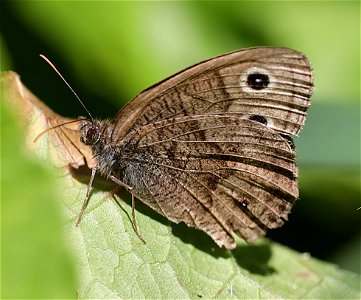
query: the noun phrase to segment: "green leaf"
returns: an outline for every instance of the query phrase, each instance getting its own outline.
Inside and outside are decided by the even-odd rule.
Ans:
[[[87,185],[72,176],[68,167],[61,168],[62,176],[50,181],[47,173],[38,176],[33,168],[28,168],[20,158],[21,143],[17,142],[14,146],[3,152],[7,155],[2,171],[2,187],[6,186],[4,199],[10,199],[10,195],[15,195],[2,206],[6,228],[11,228],[11,224],[25,225],[26,231],[16,233],[25,246],[12,247],[12,232],[3,235],[3,244],[12,250],[2,250],[9,257],[13,250],[19,261],[10,258],[5,264],[7,273],[21,274],[26,261],[34,274],[46,276],[44,283],[62,282],[68,286],[62,290],[52,290],[51,297],[70,297],[76,294],[72,281],[64,282],[68,276],[56,271],[54,264],[48,262],[48,258],[55,251],[58,269],[69,269],[67,255],[59,249],[69,248],[75,257],[78,280],[77,294],[79,298],[225,298],[258,299],[281,298],[360,298],[360,276],[313,258],[306,254],[299,253],[263,238],[251,246],[237,239],[238,247],[233,251],[218,248],[210,238],[202,232],[189,228],[182,224],[175,225],[138,202],[136,215],[142,236],[148,242],[144,245],[136,236],[131,220],[130,196],[126,194],[115,195],[117,202],[109,191],[98,188],[94,189],[83,219],[79,227],[75,227],[75,221],[85,196]],[[53,144],[52,136],[54,132],[49,131],[36,144],[28,143],[33,155],[44,159],[43,165],[61,165],[63,158],[61,144]],[[24,95],[24,104],[29,98],[15,75],[7,72],[2,77],[5,100],[19,104],[19,99],[10,99]],[[54,228],[53,222],[59,223],[58,219],[50,213],[55,212],[58,217],[60,213],[64,216],[66,242],[62,244],[61,237],[53,247],[38,248],[37,236],[51,243],[59,229]],[[41,115],[42,109],[34,106],[25,117],[29,119],[29,136],[33,139],[35,131],[41,132],[46,118]],[[8,118],[2,127],[2,135],[8,141],[13,140],[15,122]],[[55,271],[52,275],[38,267],[44,262]],[[58,211],[53,199],[54,184],[57,198],[63,207]],[[3,290],[9,289],[14,280],[3,281]],[[12,211],[10,205],[15,205],[21,199],[26,199]],[[24,114],[20,114],[18,122],[23,123]],[[17,287],[27,285],[20,280]],[[28,255],[27,249],[38,249],[32,252]],[[63,294],[74,288],[73,294]],[[43,296],[44,294],[33,294],[37,297]],[[40,263],[36,256],[42,258]],[[13,124],[10,128],[5,124]],[[46,205],[52,205],[48,210]]]
[[[15,118],[8,102],[15,99],[8,99],[3,75],[1,75],[1,208],[1,299],[42,298],[76,298],[76,279],[72,256],[65,243],[64,229],[61,215],[60,202],[57,193],[59,185],[55,178],[60,174],[53,168],[46,167],[45,163],[34,159],[34,153],[25,148],[24,137],[20,129],[24,129],[18,117]],[[18,89],[13,84],[12,89]]]

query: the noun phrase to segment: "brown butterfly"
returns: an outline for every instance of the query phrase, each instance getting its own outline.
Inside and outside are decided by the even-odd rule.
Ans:
[[[287,48],[260,47],[241,50],[204,61],[188,68],[143,91],[131,101],[111,120],[82,119],[80,124],[81,142],[91,147],[97,165],[92,171],[91,185],[96,172],[124,187],[134,196],[174,223],[184,222],[207,233],[219,245],[231,249],[236,247],[232,232],[250,243],[266,233],[267,228],[279,228],[285,221],[298,196],[298,171],[295,161],[295,150],[290,134],[297,135],[301,130],[304,123],[312,92],[313,80],[309,61],[303,54]],[[79,221],[89,198],[89,189],[84,203]]]

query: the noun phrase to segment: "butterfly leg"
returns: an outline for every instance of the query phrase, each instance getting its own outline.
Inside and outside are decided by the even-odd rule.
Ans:
[[[80,223],[85,210],[88,204],[90,197],[90,192],[96,173],[98,169],[96,167],[92,169],[91,177],[88,185],[87,190],[86,197],[83,203],[79,214],[77,220],[76,225],[77,227]]]
[[[139,229],[136,222],[135,211],[135,199],[133,193],[132,196],[132,217],[133,227],[135,231],[135,232],[138,237],[142,242],[144,244],[146,244],[146,242],[142,237],[139,231]]]
[[[133,193],[130,191],[132,191],[132,187],[129,186],[124,183],[115,177],[116,176],[111,175],[109,178],[114,182],[119,185],[122,186],[131,193],[132,197],[132,223],[134,230],[136,234],[143,244],[146,244],[146,242],[142,237],[140,233],[139,229],[137,225],[135,214],[135,199]]]

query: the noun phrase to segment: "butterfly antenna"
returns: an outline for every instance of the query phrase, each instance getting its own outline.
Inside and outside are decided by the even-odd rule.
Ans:
[[[93,120],[93,118],[89,111],[83,103],[80,98],[70,85],[65,79],[62,75],[57,69],[51,61],[45,56],[41,54],[40,53],[40,57],[46,61],[54,70],[60,77],[65,83],[78,100],[85,110],[92,120]]]
[[[36,137],[33,141],[33,143],[35,143],[46,133],[51,130],[54,130],[55,129],[63,126],[69,124],[82,121],[81,117],[80,119],[73,120],[62,123],[51,127],[46,129],[36,136]]]

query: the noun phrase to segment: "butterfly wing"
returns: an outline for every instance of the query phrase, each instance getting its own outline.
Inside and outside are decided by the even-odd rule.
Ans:
[[[117,175],[134,188],[133,193],[146,204],[176,223],[183,221],[188,225],[203,230],[218,243],[230,249],[236,246],[230,233],[234,232],[249,242],[264,234],[267,228],[275,228],[282,225],[298,196],[297,171],[293,146],[287,134],[298,134],[304,123],[312,89],[312,77],[308,60],[300,53],[285,48],[256,48],[236,52],[215,58],[196,65],[154,86],[140,94],[118,114],[112,143],[125,145],[133,154],[127,156],[128,166],[124,173]],[[266,74],[268,81],[266,87],[258,90],[249,79],[251,74]]]
[[[127,133],[140,127],[154,122],[170,118],[200,114],[225,113],[246,114],[250,116],[262,116],[266,118],[268,126],[285,133],[297,135],[302,128],[306,117],[306,111],[310,103],[313,85],[313,80],[309,61],[303,54],[287,48],[260,47],[241,50],[213,58],[190,67],[166,79],[142,92],[126,105],[114,118],[115,122],[114,140],[122,140]],[[269,85],[263,89],[254,89],[249,86],[247,80],[250,74],[256,73],[265,74],[269,79]]]

